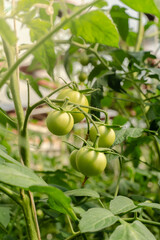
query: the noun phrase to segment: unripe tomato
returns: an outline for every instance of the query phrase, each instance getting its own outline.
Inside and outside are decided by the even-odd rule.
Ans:
[[[71,89],[65,89],[60,92],[60,93],[57,97],[57,99],[62,100],[63,100],[68,97],[70,102],[72,102],[80,105],[89,106],[89,105],[88,101],[85,95],[77,91],[75,91]],[[85,117],[84,114],[83,114],[76,108],[74,108],[71,113],[74,119],[74,123],[78,123],[79,122]],[[88,108],[82,108],[82,110],[86,112],[86,113],[88,112]],[[69,105],[68,110],[70,107]]]
[[[77,152],[76,159],[76,163],[78,170],[86,176],[88,177],[93,176],[99,175],[99,174],[103,172],[107,164],[107,160],[105,155],[103,154],[105,153],[98,152],[94,150],[89,149],[88,147],[83,147]]]
[[[72,167],[77,171],[78,171],[78,169],[76,163],[76,158],[78,150],[76,150],[72,151],[72,153],[70,155],[69,159]]]
[[[101,147],[109,147],[114,143],[115,139],[115,133],[113,129],[112,128],[108,128],[105,126],[104,126],[100,125],[102,126],[97,126],[99,131],[100,136],[98,142],[98,146]],[[92,126],[89,133],[90,140],[94,142],[96,138],[97,132],[95,127],[93,126]]]
[[[63,111],[59,111],[55,110],[51,112],[50,112],[47,117],[46,122],[48,128],[50,132],[54,134],[59,136],[68,134],[71,130],[72,129],[74,124],[74,120],[71,114]]]
[[[80,62],[83,66],[87,66],[89,62],[89,58],[87,54],[82,54],[80,57]]]
[[[41,209],[37,209],[36,213],[37,211],[37,215],[41,220],[44,216],[44,213]]]
[[[78,77],[80,82],[84,82],[87,78],[87,74],[85,72],[81,72],[79,75],[79,77]]]

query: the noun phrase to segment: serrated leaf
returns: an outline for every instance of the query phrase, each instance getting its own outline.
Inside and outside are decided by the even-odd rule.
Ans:
[[[125,140],[126,140],[130,137],[133,138],[137,138],[141,136],[143,132],[143,129],[141,128],[126,128],[128,129],[123,129],[116,131],[116,139],[113,145],[114,146],[121,143]]]
[[[10,221],[10,209],[7,207],[1,207],[0,205],[0,225],[1,223],[4,227],[8,227],[7,226]]]
[[[118,217],[114,216],[109,210],[102,208],[92,208],[87,211],[82,215],[82,219],[80,220],[79,225],[80,230],[82,233],[87,232],[95,232],[103,229],[112,225],[118,221]]]
[[[71,30],[72,34],[77,35],[75,36],[80,36],[88,43],[98,43],[103,44],[114,47],[118,47],[119,39],[119,35],[115,26],[113,22],[102,12],[98,10],[94,11],[92,11],[82,15],[78,18],[73,20],[68,26]]]
[[[96,198],[100,198],[100,195],[95,191],[88,189],[77,189],[73,190],[67,191],[64,193],[69,196],[84,196]]]
[[[0,35],[4,41],[6,41],[9,45],[13,46],[16,42],[16,36],[14,32],[13,32],[8,24],[5,20],[6,19],[4,19],[0,17]]]
[[[113,214],[118,214],[127,212],[133,210],[135,207],[136,209],[136,207],[132,200],[126,197],[122,196],[117,196],[117,197],[112,200],[111,199],[110,205],[109,209],[110,207],[110,209]]]
[[[143,202],[143,203],[138,204],[138,206],[143,207],[148,207],[158,209],[160,210],[160,204],[156,203]]]
[[[149,13],[157,16],[160,17],[160,8],[158,1],[159,0],[146,0],[144,5],[144,1],[142,0],[122,0],[120,1],[124,3],[136,11],[145,13]]]
[[[115,230],[111,235],[109,239],[110,240],[156,240],[152,233],[146,228],[144,224],[143,224],[139,221],[135,221],[131,224],[125,223],[122,225],[117,227]]]
[[[51,186],[32,186],[31,185],[30,190],[34,192],[38,192],[47,194],[49,198],[48,199],[49,206],[53,209],[57,211],[65,214],[69,214],[72,218],[73,220],[77,220],[76,216],[70,204],[71,203],[71,199],[64,194],[61,190],[55,187]]]
[[[26,189],[33,185],[42,185],[42,186],[46,185],[42,178],[38,177],[33,171],[25,166],[21,165],[17,165],[10,163],[4,162],[6,163],[4,163],[0,165],[0,182],[13,186],[14,186]]]

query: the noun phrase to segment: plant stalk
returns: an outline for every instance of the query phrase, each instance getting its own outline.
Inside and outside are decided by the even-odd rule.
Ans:
[[[144,30],[143,22],[142,21],[143,14],[141,11],[139,14],[139,18],[138,33],[137,40],[135,48],[136,53],[138,51],[139,51],[143,40]]]
[[[24,123],[24,115],[23,108],[21,103],[20,94],[19,83],[19,79],[17,76],[17,72],[15,71],[9,76],[10,78],[10,87],[15,107],[15,110],[16,114],[18,123],[19,141],[19,150],[22,157],[22,164],[24,164],[29,167],[29,161],[30,163],[29,156],[29,144],[27,130],[27,128],[25,132],[22,132]],[[34,214],[32,213],[32,209],[30,201],[28,201],[24,200],[29,198],[27,194],[29,193],[23,193],[22,202],[23,210],[25,217],[27,228],[28,235],[30,240],[39,240],[41,239],[37,237],[37,230],[34,221]],[[7,59],[9,69],[10,67],[14,65],[15,59],[15,51],[13,47],[9,46],[6,42],[2,40],[5,54]],[[23,141],[23,144],[21,144],[21,141]],[[21,192],[23,191],[22,189]]]
[[[120,156],[119,158],[119,162],[120,170],[117,183],[115,192],[114,197],[117,197],[119,189],[120,182],[122,171],[122,160]]]

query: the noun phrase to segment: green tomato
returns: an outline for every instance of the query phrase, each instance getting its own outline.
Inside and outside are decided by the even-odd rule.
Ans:
[[[107,164],[107,160],[105,155],[103,154],[105,153],[94,151],[96,150],[92,150],[87,147],[83,147],[77,152],[76,159],[76,165],[79,171],[84,174],[84,175],[88,177],[93,176],[95,176],[101,174],[104,170]]]
[[[81,54],[80,58],[80,62],[83,66],[87,66],[89,62],[89,58],[88,55],[84,53],[85,54]]]
[[[72,151],[72,153],[70,155],[69,159],[72,167],[77,171],[78,171],[78,169],[76,163],[76,158],[78,150],[76,150]]]
[[[87,74],[85,72],[81,72],[79,75],[79,77],[78,77],[80,82],[84,82],[87,78]]]
[[[88,100],[87,99],[85,95],[77,91],[75,91],[71,89],[65,89],[60,92],[60,93],[57,97],[57,99],[62,100],[63,100],[68,97],[70,102],[72,102],[80,105],[89,106]],[[78,123],[79,122],[85,117],[83,113],[82,113],[76,108],[74,108],[71,113],[74,119],[74,123]],[[88,108],[82,108],[82,110],[86,112],[86,113],[88,112]],[[72,106],[68,106],[68,111],[71,107]]]
[[[68,134],[72,129],[74,124],[74,120],[71,114],[63,111],[59,111],[55,110],[51,112],[50,112],[47,117],[46,122],[48,128],[50,132],[54,134],[59,136]]]
[[[112,146],[113,142],[114,144],[115,138],[115,133],[113,129],[112,128],[108,128],[105,126],[104,126],[100,125],[102,126],[97,126],[99,131],[100,136],[98,142],[98,146],[101,147],[108,147]],[[92,126],[89,133],[90,140],[93,142],[95,141],[97,133],[95,126]]]
[[[41,209],[37,209],[36,213],[37,211],[37,215],[41,220],[44,216],[44,214],[42,210]]]

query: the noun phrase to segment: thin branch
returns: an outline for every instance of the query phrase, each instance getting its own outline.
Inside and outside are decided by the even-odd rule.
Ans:
[[[138,33],[137,40],[135,48],[135,51],[139,51],[143,40],[144,30],[143,22],[142,21],[143,14],[141,11],[139,14],[139,20]]]
[[[22,201],[20,200],[20,196],[14,192],[10,189],[1,185],[0,186],[0,190],[14,201],[19,205],[22,206]]]

